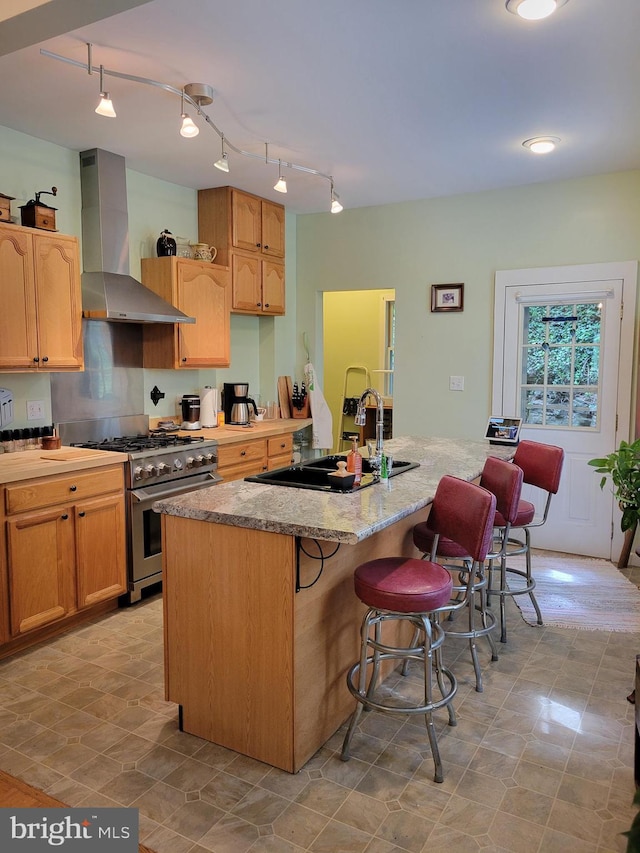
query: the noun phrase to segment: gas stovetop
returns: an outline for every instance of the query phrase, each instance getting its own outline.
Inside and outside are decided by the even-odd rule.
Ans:
[[[107,451],[114,451],[128,454],[129,460],[125,466],[128,489],[134,489],[141,485],[148,486],[194,476],[198,474],[213,474],[217,467],[217,442],[197,436],[181,436],[163,433],[157,434],[125,436],[92,441],[70,442],[70,446]]]
[[[72,442],[70,446],[107,451],[114,451],[131,454],[143,451],[147,452],[177,447],[181,447],[192,444],[215,445],[215,443],[200,436],[181,436],[174,434],[168,434],[163,432],[146,435],[126,436],[110,438],[99,441]]]

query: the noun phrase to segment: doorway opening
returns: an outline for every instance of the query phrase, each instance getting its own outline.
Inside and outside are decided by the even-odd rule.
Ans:
[[[372,384],[385,398],[385,402],[392,411],[395,334],[395,289],[384,290],[326,291],[322,293],[324,395],[332,415],[334,434],[334,448],[340,449],[341,445],[338,433],[342,410],[346,371],[349,366],[360,365],[368,370]],[[348,396],[358,396],[366,389],[357,372],[346,390]]]

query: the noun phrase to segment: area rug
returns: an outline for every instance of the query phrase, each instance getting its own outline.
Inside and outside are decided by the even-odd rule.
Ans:
[[[544,625],[554,627],[621,632],[640,632],[640,591],[611,561],[546,551],[535,551],[532,555],[533,576],[537,582],[534,593],[541,609]],[[527,624],[537,625],[535,612],[528,593],[513,597]],[[524,570],[524,557],[509,558],[508,565]],[[509,587],[514,590],[523,585],[520,578],[512,575],[508,579]]]

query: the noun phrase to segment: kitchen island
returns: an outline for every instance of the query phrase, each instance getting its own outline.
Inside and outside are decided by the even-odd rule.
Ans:
[[[469,481],[478,478],[488,454],[510,459],[514,449],[465,440],[403,437],[385,443],[394,458],[419,463],[420,467],[353,493],[321,492],[238,481],[222,484],[156,503],[155,508],[162,513],[164,590],[166,697],[180,706],[181,727],[188,732],[290,772],[297,772],[353,711],[353,701],[344,681],[347,668],[359,655],[359,626],[364,608],[353,592],[353,570],[363,561],[389,555],[418,556],[410,535],[414,524],[425,518],[440,478],[447,473]]]

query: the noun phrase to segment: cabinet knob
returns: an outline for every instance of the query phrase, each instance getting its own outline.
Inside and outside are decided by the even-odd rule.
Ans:
[[[70,517],[66,513],[61,516],[62,520],[66,520]]]
[[[75,492],[77,490],[77,486],[75,485],[70,486],[70,492]]]
[[[33,358],[34,363],[38,363],[39,361],[39,356],[38,358],[37,356]]]
[[[246,451],[244,450],[242,450],[240,454],[241,456],[245,456],[246,455]]]
[[[261,307],[262,302],[261,304],[261,302],[258,302],[256,303],[257,307]]]
[[[82,511],[78,513],[79,517],[85,517],[85,511]]]
[[[263,248],[266,250],[270,249],[269,248],[269,245],[265,244]]]
[[[47,356],[46,356],[42,359],[45,364],[49,360]]]
[[[183,357],[182,360],[183,363],[187,361],[187,357]]]
[[[258,248],[262,245],[259,243],[260,242],[256,243],[256,247],[258,247]]]
[[[263,307],[268,308],[270,307],[270,304],[269,303],[265,303],[265,306]]]

